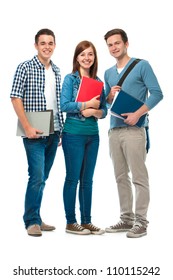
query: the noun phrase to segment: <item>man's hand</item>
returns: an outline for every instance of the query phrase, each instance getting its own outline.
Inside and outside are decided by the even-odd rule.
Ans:
[[[106,99],[107,103],[111,104],[114,98],[118,91],[119,92],[121,88],[121,87],[116,85],[116,86],[111,87],[110,93],[109,94]]]
[[[32,127],[29,128],[28,127],[25,131],[25,134],[27,138],[32,139],[36,139],[40,137],[43,133],[43,131],[36,129]]]

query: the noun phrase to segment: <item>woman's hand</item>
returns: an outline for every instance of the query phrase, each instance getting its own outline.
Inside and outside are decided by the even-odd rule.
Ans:
[[[100,99],[99,101],[100,95],[99,95],[86,102],[86,108],[93,108],[98,109],[100,106]]]
[[[95,109],[91,108],[87,108],[89,109],[86,109],[82,111],[81,112],[83,116],[87,118],[88,117],[90,117],[94,115]]]

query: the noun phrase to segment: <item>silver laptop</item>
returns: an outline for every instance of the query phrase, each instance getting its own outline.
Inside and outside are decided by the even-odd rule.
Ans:
[[[33,126],[35,128],[40,130],[43,131],[43,135],[42,133],[41,136],[47,136],[52,133],[54,132],[53,112],[53,110],[47,110],[45,111],[29,112],[25,112],[28,119],[32,127]],[[17,130],[16,135],[26,137],[25,132],[19,120],[18,119],[17,126]]]

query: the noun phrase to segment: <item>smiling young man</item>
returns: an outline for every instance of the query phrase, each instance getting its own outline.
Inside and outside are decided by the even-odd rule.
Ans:
[[[122,90],[143,101],[145,103],[136,112],[124,112],[125,120],[123,120],[111,115],[110,121],[109,142],[110,155],[112,160],[116,180],[117,184],[120,204],[120,221],[114,225],[106,228],[106,232],[117,232],[128,231],[126,236],[132,238],[141,237],[147,234],[147,224],[148,226],[147,214],[149,202],[149,181],[147,169],[145,162],[147,149],[146,148],[147,141],[146,129],[148,126],[148,120],[147,115],[142,127],[137,127],[136,124],[141,116],[145,114],[159,103],[163,96],[162,92],[156,77],[150,65],[147,61],[142,59],[130,72],[122,84]],[[123,29],[114,29],[107,32],[104,37],[110,53],[116,60],[116,64],[107,70],[105,72],[105,88],[108,104],[111,104],[115,96],[120,89],[118,82],[128,67],[136,58],[130,58],[127,51],[129,46],[127,34]],[[133,195],[131,183],[135,186],[135,213],[133,210]],[[132,182],[129,175],[130,171],[132,176]],[[150,93],[148,97],[148,92]]]
[[[10,97],[15,111],[24,129],[26,137],[23,137],[23,142],[26,153],[28,164],[28,173],[29,177],[25,197],[25,209],[23,217],[25,225],[28,235],[35,236],[41,236],[43,231],[50,231],[55,229],[55,227],[45,224],[42,220],[40,213],[41,203],[46,180],[47,180],[56,155],[56,151],[60,141],[60,136],[63,125],[63,116],[60,107],[60,98],[61,82],[60,69],[51,61],[51,57],[56,47],[55,36],[51,30],[47,29],[41,29],[35,36],[35,47],[38,53],[32,59],[19,64],[15,73]],[[32,127],[27,118],[25,112],[44,111],[48,109],[53,109],[54,121],[54,132],[48,136],[42,136],[42,132],[36,127]]]

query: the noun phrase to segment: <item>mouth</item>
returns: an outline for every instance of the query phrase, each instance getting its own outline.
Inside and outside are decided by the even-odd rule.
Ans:
[[[118,54],[120,52],[116,50],[117,51],[112,51],[113,54]]]
[[[45,52],[43,53],[47,55],[51,53],[51,51],[50,50],[46,50],[42,52]]]
[[[83,61],[83,64],[88,65],[92,64],[91,63],[91,61]]]

